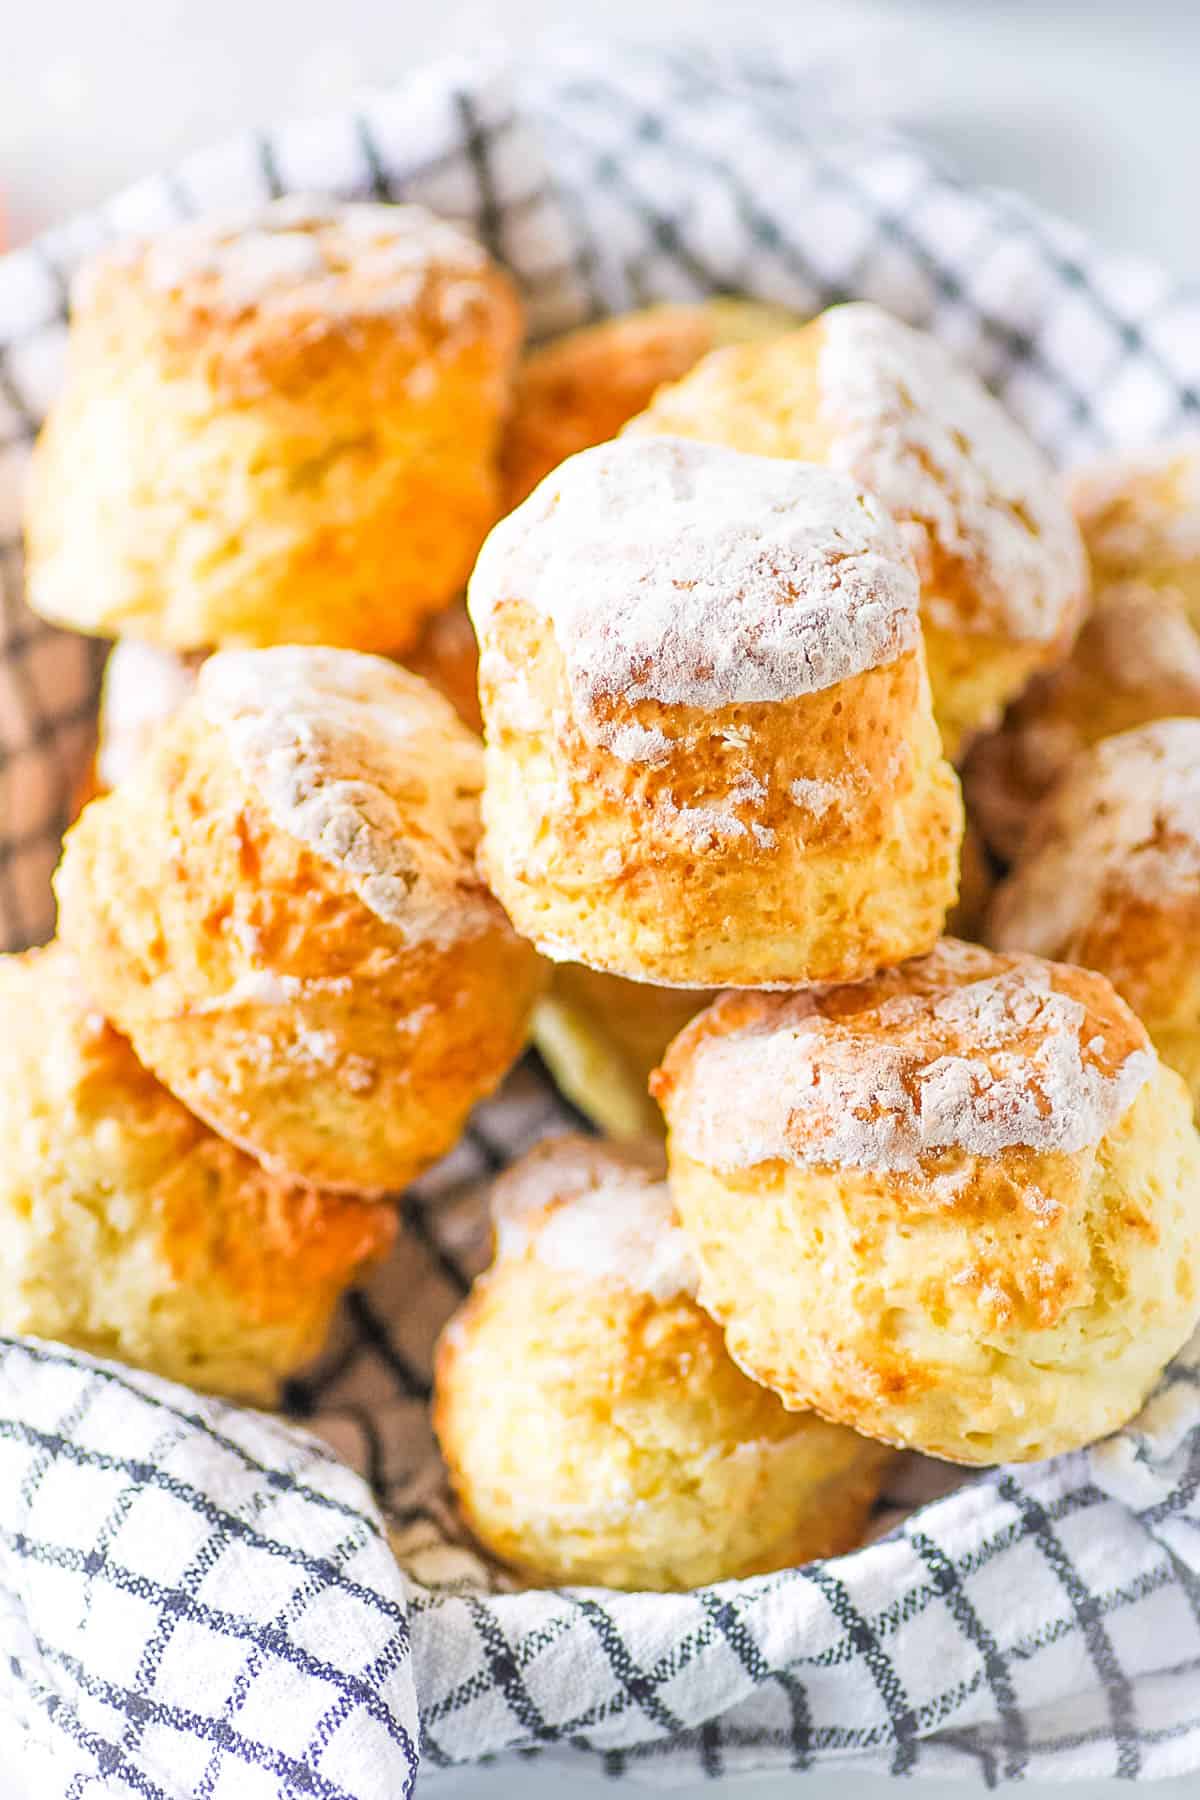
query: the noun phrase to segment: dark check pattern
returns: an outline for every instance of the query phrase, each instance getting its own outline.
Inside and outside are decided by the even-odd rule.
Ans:
[[[299,1795],[395,1800],[425,1770],[516,1753],[632,1779],[830,1765],[974,1778],[1163,1776],[1200,1768],[1200,1344],[1176,1361],[1136,1424],[1086,1454],[967,1481],[914,1457],[893,1476],[872,1544],[848,1558],[677,1597],[515,1591],[460,1539],[427,1424],[433,1339],[485,1257],[487,1179],[541,1135],[576,1123],[533,1058],[479,1114],[456,1152],[406,1195],[397,1255],[345,1308],[327,1353],[287,1394],[291,1422],[250,1414],[44,1343],[0,1344],[0,1718],[30,1795],[220,1800]],[[1147,268],[1108,256],[1015,197],[970,189],[902,139],[855,130],[825,112],[838,72],[675,53],[591,52],[525,69],[517,88],[487,72],[441,71],[335,118],[232,141],[0,262],[0,940],[13,947],[45,936],[51,921],[47,880],[88,745],[99,652],[33,621],[21,602],[17,494],[30,440],[58,381],[68,280],[82,253],[115,235],[297,188],[418,200],[468,223],[522,280],[537,334],[656,299],[745,291],[804,310],[860,294],[935,328],[985,375],[1050,451],[1065,459],[1193,423],[1200,392],[1200,301]]]

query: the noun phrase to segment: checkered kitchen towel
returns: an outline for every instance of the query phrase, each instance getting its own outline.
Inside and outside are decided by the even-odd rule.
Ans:
[[[875,1542],[847,1558],[682,1596],[512,1591],[457,1540],[426,1421],[432,1336],[482,1258],[484,1177],[568,1115],[535,1065],[526,1065],[478,1116],[458,1152],[407,1196],[397,1258],[347,1305],[327,1357],[289,1396],[293,1422],[251,1414],[45,1343],[8,1341],[0,1359],[0,1793],[16,1763],[30,1795],[231,1800],[281,1795],[396,1800],[422,1772],[519,1749],[650,1779],[846,1761],[874,1770],[975,1776],[1165,1775],[1200,1768],[1200,1345],[1181,1357],[1135,1424],[1098,1448],[1037,1467],[989,1473],[928,1501],[929,1464],[903,1471]],[[47,879],[90,731],[97,648],[48,631],[22,610],[17,491],[29,440],[58,380],[67,280],[80,253],[109,236],[293,188],[414,198],[469,222],[522,279],[538,333],[651,300],[739,290],[809,310],[846,295],[867,295],[936,330],[986,375],[1051,452],[1066,457],[1179,429],[1200,405],[1200,303],[1147,268],[1099,255],[1077,234],[1013,197],[968,189],[905,143],[827,117],[823,77],[702,57],[585,53],[519,71],[514,83],[468,68],[441,70],[344,116],[203,154],[0,264],[0,932],[14,946],[49,929]]]

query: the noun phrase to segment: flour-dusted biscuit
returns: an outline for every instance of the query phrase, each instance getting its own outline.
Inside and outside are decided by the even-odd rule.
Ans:
[[[870,303],[836,306],[796,333],[714,353],[678,382],[662,389],[630,431],[704,438],[754,453],[827,463],[876,496],[909,531],[921,575],[921,611],[935,711],[948,754],[956,758],[974,733],[997,722],[1005,704],[1037,670],[1062,659],[1080,623],[1088,591],[1086,560],[1064,491],[1044,457],[981,382],[932,339]]]
[[[1074,471],[1070,492],[1093,570],[1095,600],[1070,656],[1060,666],[1034,679],[1008,712],[1001,730],[979,741],[967,762],[965,776],[971,807],[993,849],[1007,860],[1017,856],[1033,810],[1064,774],[1074,757],[1100,740],[1165,717],[1200,717],[1200,439],[1187,437],[1136,453],[1110,457]]]
[[[947,938],[932,954],[860,984],[769,996],[726,995],[676,1038],[655,1084],[668,1121],[672,1193],[701,1268],[700,1301],[723,1323],[734,1360],[784,1398],[884,1440],[968,1465],[1037,1459],[1082,1446],[1127,1422],[1200,1317],[1200,1146],[1183,1081],[1157,1060],[1144,1029],[1102,976],[1028,956],[1003,956]]]
[[[129,1361],[173,1380],[261,1404],[277,1401],[280,1382],[318,1351],[334,1302],[367,1263],[387,1250],[396,1225],[389,1207],[281,1181],[196,1119],[139,1064],[129,1044],[104,1021],[61,945],[47,949],[0,959],[0,1328],[65,1341],[94,1354]]]
[[[468,601],[481,646],[480,685],[488,753],[483,858],[489,881],[519,929],[550,956],[652,983],[703,988],[853,977],[934,943],[954,898],[962,820],[956,777],[942,758],[932,717],[917,615],[917,577],[896,527],[879,505],[836,472],[682,440],[626,438],[574,456],[489,536],[472,578]]]
[[[503,1176],[494,1192],[497,1258],[442,1335],[436,1362],[434,1420],[463,1514],[480,1542],[529,1580],[655,1590],[683,1589],[779,1568],[848,1549],[860,1538],[886,1460],[877,1445],[811,1414],[798,1416],[740,1372],[726,1354],[719,1329],[694,1301],[695,1268],[654,1158],[571,1136],[541,1146]]]
[[[176,713],[193,691],[204,653],[176,653],[133,638],[117,642],[106,661],[101,687],[97,729],[97,747],[88,795],[109,791],[134,769],[163,724]],[[478,648],[465,606],[460,601],[427,619],[417,642],[398,660],[448,699],[464,723],[476,733],[481,729],[477,682]]]
[[[88,807],[67,837],[57,881],[61,934],[73,948],[102,1010],[129,1036],[142,1060],[195,1112],[279,1173],[329,1187],[374,1193],[398,1187],[454,1144],[471,1105],[495,1086],[520,1050],[541,978],[537,957],[515,933],[475,870],[483,752],[446,702],[419,678],[385,661],[347,652],[297,649],[219,653],[203,665],[195,691],[119,789]]]
[[[27,514],[28,592],[33,608],[54,621],[99,634],[138,636],[173,649],[319,643],[396,652],[415,642],[424,619],[456,595],[500,506],[497,451],[522,329],[513,283],[466,234],[417,207],[285,198],[243,217],[207,218],[105,252],[86,266],[75,287],[66,385],[35,450]]]
[[[988,926],[989,940],[1000,949],[1023,949],[1084,965],[1104,974],[1142,1020],[1164,1061],[1184,1075],[1200,1110],[1200,719],[1165,719],[1106,739],[1076,756],[1065,774],[1032,814],[1018,862],[993,899]]]
[[[720,298],[689,304],[661,304],[608,318],[568,333],[527,353],[516,379],[512,414],[504,438],[502,462],[506,510],[516,506],[568,456],[614,437],[624,423],[649,405],[658,386],[681,377],[711,350],[727,344],[755,341],[795,328],[797,316],[781,307],[735,298]]]

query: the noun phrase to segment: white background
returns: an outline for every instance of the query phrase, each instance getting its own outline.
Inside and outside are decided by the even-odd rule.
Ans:
[[[969,176],[1027,190],[1115,246],[1149,254],[1182,276],[1200,278],[1196,185],[1200,162],[1200,0],[990,0],[895,0],[614,0],[566,6],[551,0],[398,0],[0,0],[0,204],[7,209],[10,235],[20,237],[189,149],[242,126],[336,106],[358,87],[387,82],[430,55],[507,44],[517,55],[554,37],[592,35],[780,39],[792,55],[846,48],[856,61],[862,104],[887,113],[937,144]],[[463,1800],[546,1800],[569,1792],[604,1792],[600,1778],[515,1763],[430,1781],[423,1791]],[[736,1791],[767,1800],[801,1792],[805,1800],[886,1800],[885,1781],[846,1772],[736,1784]],[[1199,1777],[1157,1786],[1159,1800],[1198,1800]],[[1127,1794],[1126,1785],[1102,1782],[1069,1790],[1080,1800]],[[929,1800],[949,1790],[917,1780],[904,1791]],[[717,1796],[710,1784],[675,1794]]]

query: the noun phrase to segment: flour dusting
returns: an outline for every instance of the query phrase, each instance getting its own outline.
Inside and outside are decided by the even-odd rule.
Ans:
[[[661,761],[668,751],[661,733],[604,717],[605,703],[645,701],[707,709],[754,702],[779,702],[829,688],[913,650],[918,640],[916,575],[900,532],[879,504],[833,471],[674,438],[626,437],[573,456],[492,532],[480,556],[470,587],[471,616],[486,647],[493,611],[507,599],[519,599],[551,622],[566,665],[577,719],[587,738],[629,761]]]

